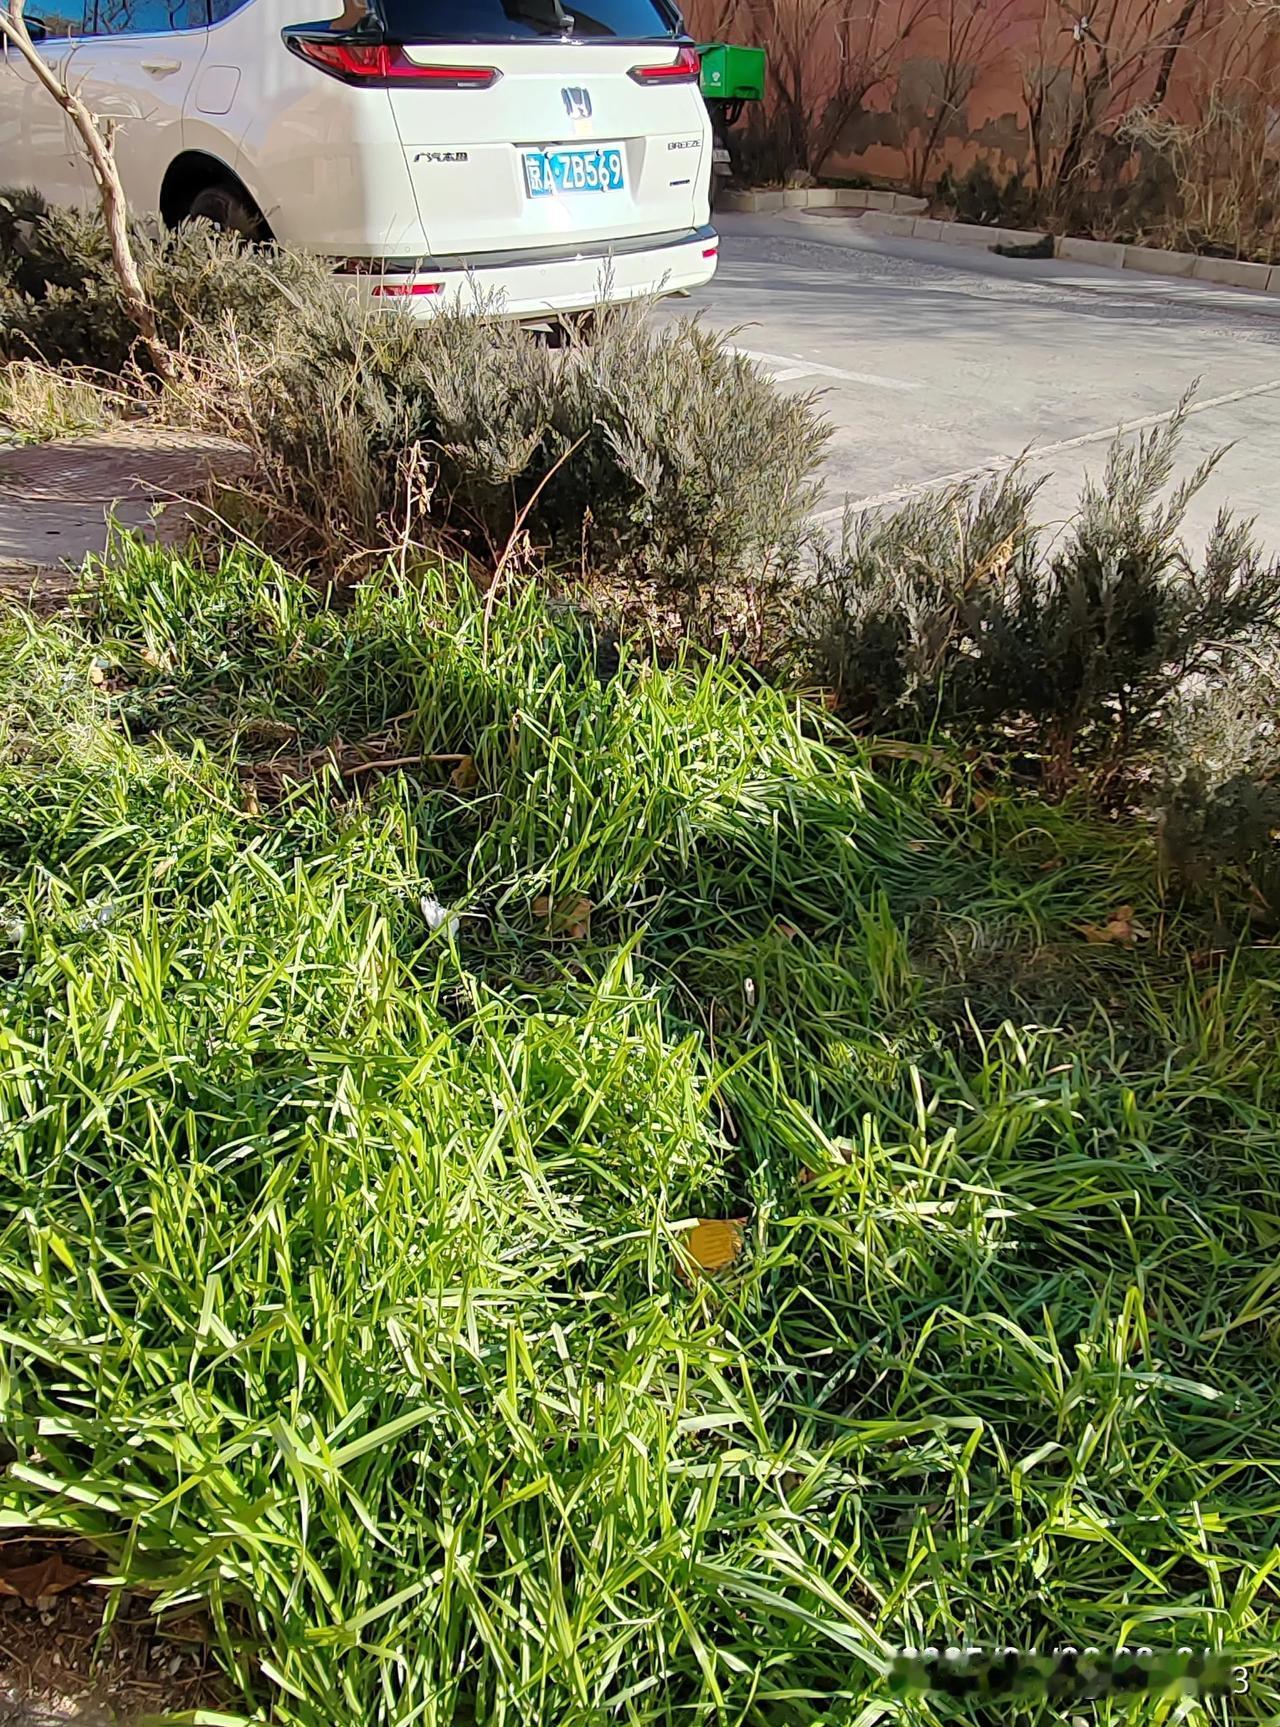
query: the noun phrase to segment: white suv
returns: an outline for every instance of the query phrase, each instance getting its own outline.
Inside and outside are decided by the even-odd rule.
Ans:
[[[449,299],[500,301],[507,314],[527,318],[585,310],[596,303],[700,287],[714,274],[718,242],[709,222],[711,128],[698,88],[698,61],[672,0],[427,0],[349,0],[335,20],[298,21],[299,0],[84,0],[84,17],[56,14],[33,0],[27,18],[46,58],[58,63],[98,116],[114,124],[116,154],[133,211],[157,211],[170,226],[195,216],[331,258],[371,297],[392,296],[425,312]],[[94,185],[63,114],[11,48],[0,63],[0,184],[37,187],[51,202],[90,204]]]

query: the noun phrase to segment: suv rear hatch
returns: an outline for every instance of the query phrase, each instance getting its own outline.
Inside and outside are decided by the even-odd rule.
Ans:
[[[632,240],[685,234],[708,221],[704,154],[709,147],[709,125],[698,87],[698,59],[669,0],[456,0],[454,0],[374,0],[375,12],[353,42],[372,28],[382,40],[380,68],[430,251],[436,260],[483,263],[526,252],[555,256]]]

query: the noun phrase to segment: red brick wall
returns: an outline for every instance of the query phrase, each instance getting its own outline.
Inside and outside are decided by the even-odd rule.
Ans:
[[[1280,146],[1280,29],[1250,0],[927,0],[694,0],[688,8],[691,29],[699,39],[725,39],[765,46],[774,69],[803,90],[803,106],[814,129],[834,131],[834,142],[823,166],[831,174],[858,174],[901,184],[920,176],[924,156],[930,184],[944,165],[960,170],[983,158],[1003,175],[1019,167],[1034,181],[1037,167],[1029,112],[1040,94],[1040,158],[1059,150],[1085,104],[1107,121],[1148,103],[1163,82],[1163,113],[1192,121],[1216,81],[1267,104]],[[851,57],[874,73],[872,87],[841,123],[830,97]]]

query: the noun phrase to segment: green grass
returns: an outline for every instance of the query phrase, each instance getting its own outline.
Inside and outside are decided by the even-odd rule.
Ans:
[[[974,783],[963,762],[885,771],[820,711],[702,659],[659,670],[629,655],[607,681],[585,630],[526,594],[492,615],[447,577],[371,586],[337,610],[246,551],[213,571],[123,542],[76,620],[8,623],[0,655],[0,1420],[11,1461],[0,1490],[6,1520],[90,1535],[130,1586],[207,1609],[231,1681],[227,1715],[297,1727],[617,1723],[1272,1722],[1280,1704],[1274,1666],[1280,1491],[1278,980],[1248,947],[1203,967],[1195,912],[1161,902],[1147,832]],[[882,1672],[893,1645],[1197,1644],[1245,1650],[1248,1692],[1183,1710],[1154,1697],[1075,1705],[892,1696]],[[396,721],[403,754],[472,753],[480,784],[457,792],[440,762],[344,781],[331,771],[246,808],[246,765],[380,732]],[[697,1216],[747,1218],[742,1256],[715,1280],[682,1274],[682,1239]],[[593,901],[590,940],[555,940],[532,903],[542,893]],[[1136,950],[1088,946],[1077,927],[1127,903],[1150,934]],[[424,895],[461,915],[455,932],[423,917]]]

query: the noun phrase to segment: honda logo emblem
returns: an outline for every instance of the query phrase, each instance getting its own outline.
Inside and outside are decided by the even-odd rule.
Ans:
[[[592,102],[587,89],[579,87],[564,87],[561,93],[567,115],[571,119],[589,119],[592,114]]]

